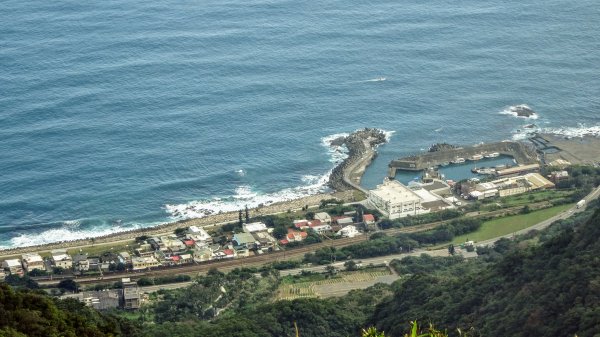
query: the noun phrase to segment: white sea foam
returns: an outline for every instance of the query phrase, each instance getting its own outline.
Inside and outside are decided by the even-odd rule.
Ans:
[[[575,127],[551,128],[553,127],[547,128],[543,128],[540,132],[565,136],[566,137],[582,137],[587,136],[600,137],[600,125],[590,126],[583,124],[579,124],[579,126]]]
[[[238,169],[237,171],[236,169],[236,173],[241,177],[244,177],[246,175],[246,171],[242,169]]]
[[[527,117],[518,116],[517,110],[520,108],[532,109],[527,105],[525,104],[522,104],[518,105],[510,106],[499,112],[500,114],[509,115],[519,118],[528,119],[534,119],[532,120],[538,119],[539,115],[538,114],[534,112],[531,116]]]
[[[23,247],[37,245],[41,245],[51,243],[76,240],[102,236],[125,231],[141,228],[142,226],[138,224],[125,226],[121,225],[96,227],[84,230],[70,226],[65,224],[63,227],[50,229],[35,234],[29,233],[22,233],[10,239],[10,241],[5,245],[0,245],[0,249],[4,249],[14,247]]]
[[[228,197],[214,198],[207,200],[192,201],[184,204],[170,204],[165,206],[167,212],[175,219],[199,218],[218,213],[236,211],[247,207],[252,208],[261,205],[267,206],[277,202],[288,201],[328,191],[328,181],[334,167],[339,164],[348,157],[348,148],[344,145],[336,145],[331,143],[340,138],[349,136],[349,133],[338,133],[321,138],[321,144],[327,151],[330,157],[329,161],[333,164],[331,169],[321,175],[305,175],[301,177],[302,185],[296,187],[288,188],[272,193],[261,193],[255,190],[252,186],[246,185],[241,185],[237,187],[234,194]],[[394,132],[392,131],[384,131],[387,141],[391,138]]]

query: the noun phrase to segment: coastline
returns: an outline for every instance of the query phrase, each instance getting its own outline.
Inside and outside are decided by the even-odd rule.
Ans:
[[[107,235],[84,239],[51,243],[41,245],[22,247],[18,247],[0,250],[0,258],[4,258],[30,252],[44,253],[56,249],[71,249],[95,245],[105,245],[125,241],[130,241],[141,235],[155,236],[167,234],[172,234],[175,229],[183,227],[195,226],[204,227],[214,227],[225,223],[238,221],[238,211],[210,215],[200,218],[195,218],[171,222],[156,226],[114,233]],[[251,216],[256,216],[281,213],[291,210],[299,210],[308,205],[309,207],[319,205],[320,201],[324,199],[334,198],[342,200],[350,200],[352,197],[352,191],[341,191],[339,192],[323,193],[304,197],[297,199],[275,203],[267,206],[259,207],[250,209]]]
[[[334,198],[351,202],[355,200],[354,191],[367,192],[360,184],[360,180],[365,171],[377,154],[376,147],[387,142],[386,134],[381,130],[372,128],[365,128],[354,132],[346,137],[341,137],[332,142],[330,146],[338,146],[345,145],[348,149],[348,157],[334,168],[329,177],[328,185],[333,191],[329,193],[321,193],[291,200],[283,201],[264,206],[249,209],[252,216],[257,216],[287,212],[289,210],[299,210],[306,206],[313,207],[319,205],[321,200]],[[0,259],[30,252],[46,253],[56,249],[74,249],[92,246],[99,246],[129,242],[142,235],[157,236],[173,233],[178,228],[193,226],[203,227],[207,229],[238,220],[238,211],[233,211],[208,215],[200,218],[193,218],[170,222],[155,226],[135,229],[82,239],[67,241],[62,241],[38,245],[0,249]]]

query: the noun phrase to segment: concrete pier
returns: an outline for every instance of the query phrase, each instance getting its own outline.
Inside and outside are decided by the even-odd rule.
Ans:
[[[446,162],[450,162],[458,158],[468,159],[468,158],[478,154],[487,154],[496,152],[502,155],[512,156],[520,165],[533,164],[538,162],[537,154],[532,146],[524,144],[520,142],[506,141],[478,145],[461,147],[453,149],[445,149],[441,151],[423,153],[419,155],[405,157],[390,161],[388,175],[390,178],[394,178],[397,170],[414,171],[421,171],[431,167],[436,167]]]

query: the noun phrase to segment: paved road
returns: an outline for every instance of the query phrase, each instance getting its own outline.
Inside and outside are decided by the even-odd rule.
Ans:
[[[510,238],[516,235],[524,234],[532,230],[541,230],[548,227],[555,221],[565,219],[571,216],[576,213],[583,212],[591,200],[597,199],[600,195],[600,187],[595,189],[584,198],[586,202],[585,206],[581,208],[577,208],[577,206],[574,206],[546,220],[540,222],[532,226],[518,231],[514,233],[509,234],[491,239],[479,242],[477,242],[477,245],[488,245],[492,244],[502,238]]]

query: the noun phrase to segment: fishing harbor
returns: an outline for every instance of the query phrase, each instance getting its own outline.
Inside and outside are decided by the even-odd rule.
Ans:
[[[499,142],[452,148],[444,148],[436,151],[404,157],[398,159],[392,160],[388,166],[388,177],[392,178],[396,177],[397,171],[419,172],[431,168],[442,168],[448,166],[463,164],[469,162],[474,163],[478,168],[477,162],[487,159],[504,158],[510,157],[514,159],[514,164],[523,165],[532,165],[538,163],[537,154],[534,147],[520,142],[506,141],[508,142]],[[492,174],[492,169],[500,171],[503,169],[508,169],[507,164],[500,164],[506,166],[489,168],[484,172]]]

